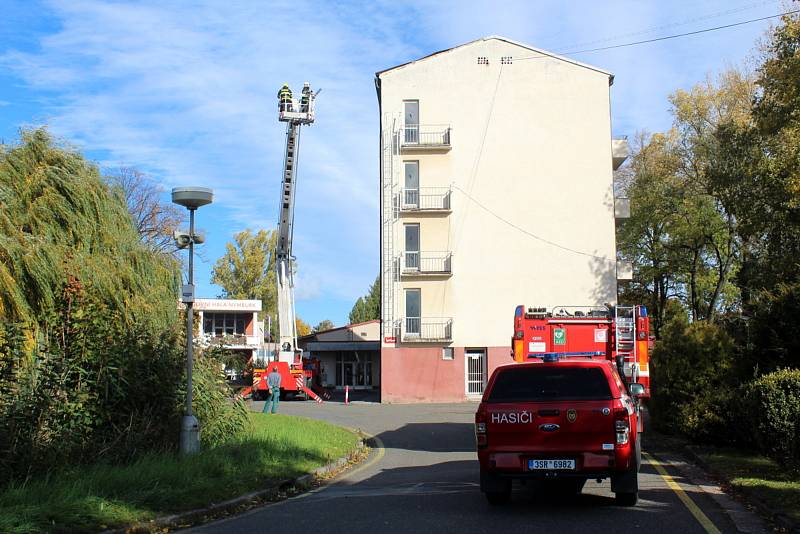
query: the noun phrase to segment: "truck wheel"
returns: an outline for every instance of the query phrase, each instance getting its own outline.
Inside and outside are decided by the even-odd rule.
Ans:
[[[254,389],[252,392],[252,400],[254,401],[258,401],[262,400],[262,396],[260,391]]]
[[[497,492],[486,492],[485,495],[488,502],[492,505],[501,505],[505,504],[510,500],[511,492],[511,488],[510,483],[506,490]]]
[[[624,506],[633,506],[637,504],[638,498],[638,492],[619,492],[615,494],[615,500],[617,505]]]

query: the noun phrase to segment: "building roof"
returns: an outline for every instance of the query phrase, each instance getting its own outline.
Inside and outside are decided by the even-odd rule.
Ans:
[[[609,84],[613,83],[614,75],[610,72],[591,65],[587,64],[541,49],[501,36],[492,35],[478,39],[453,47],[436,52],[415,60],[407,62],[375,73],[378,78],[383,74],[430,58],[462,47],[471,45],[479,42],[491,40],[500,40],[520,47],[540,55],[550,57],[604,74],[609,76]]]
[[[304,340],[312,338],[318,334],[325,333],[333,332],[346,329],[351,329],[355,327],[374,323],[378,323],[381,321],[379,319],[370,320],[358,323],[354,323],[331,329],[318,332],[313,332],[304,336],[299,336],[297,340],[302,339]]]

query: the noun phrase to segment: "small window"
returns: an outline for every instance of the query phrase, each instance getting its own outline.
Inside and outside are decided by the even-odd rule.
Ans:
[[[442,359],[445,360],[454,360],[454,349],[451,347],[444,347],[442,350]]]

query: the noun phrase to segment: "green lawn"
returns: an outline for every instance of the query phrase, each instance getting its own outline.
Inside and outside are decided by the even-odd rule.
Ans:
[[[0,532],[9,533],[96,531],[106,527],[120,526],[174,512],[197,508],[270,486],[272,482],[308,473],[332,460],[346,455],[355,449],[360,438],[349,431],[321,421],[283,415],[269,415],[253,413],[251,430],[217,447],[186,458],[173,454],[150,455],[128,466],[95,465],[53,475],[47,480],[38,480],[7,488],[0,493]]]
[[[773,511],[783,513],[796,522],[800,522],[800,476],[796,473],[791,473],[771,460],[757,455],[735,450],[719,449],[702,449],[697,451],[699,456],[716,472],[727,480],[734,489],[762,501]]]

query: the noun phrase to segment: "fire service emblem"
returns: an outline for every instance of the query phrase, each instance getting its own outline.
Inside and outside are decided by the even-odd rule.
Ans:
[[[574,409],[568,409],[567,412],[567,419],[570,423],[574,423],[576,421],[577,417],[577,411]]]

